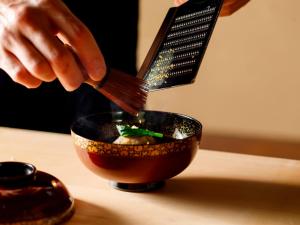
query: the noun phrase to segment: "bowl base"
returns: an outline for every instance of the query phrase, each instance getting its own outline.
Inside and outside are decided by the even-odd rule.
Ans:
[[[162,181],[147,183],[122,183],[111,181],[110,182],[110,186],[118,190],[130,192],[146,192],[155,190],[160,188],[164,186],[165,182],[166,181]]]

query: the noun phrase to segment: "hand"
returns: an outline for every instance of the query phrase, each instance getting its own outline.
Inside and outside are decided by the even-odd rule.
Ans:
[[[105,63],[101,52],[96,42],[88,28],[77,18],[71,12],[61,0],[0,0],[0,67],[15,81],[29,88],[34,88],[39,86],[43,81],[48,82],[58,78],[66,90],[71,91],[79,87],[86,79],[82,73],[72,54],[66,45],[71,46],[72,50],[77,54],[91,79],[97,81],[102,79],[105,73],[106,69]]]
[[[250,0],[224,0],[222,8],[220,14],[220,16],[228,16],[232,14],[242,7],[247,4]],[[178,6],[188,1],[186,0],[174,0],[174,4],[177,6]]]
[[[242,7],[247,4],[250,0],[224,0],[222,8],[220,14],[220,16],[227,16],[231,15]]]

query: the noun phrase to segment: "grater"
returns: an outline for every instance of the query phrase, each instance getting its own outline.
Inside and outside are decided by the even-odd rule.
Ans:
[[[151,91],[183,85],[190,84],[194,82],[209,41],[218,17],[223,1],[224,0],[191,0],[178,7],[173,7],[169,9],[167,14],[141,67],[137,76],[145,81],[145,89]]]

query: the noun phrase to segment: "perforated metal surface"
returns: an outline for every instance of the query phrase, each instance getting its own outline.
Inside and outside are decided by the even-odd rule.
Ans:
[[[192,0],[179,7],[170,8],[141,68],[139,72],[138,76],[146,81],[146,87],[149,91],[181,85],[193,83],[199,69],[203,57],[220,11],[223,0]]]

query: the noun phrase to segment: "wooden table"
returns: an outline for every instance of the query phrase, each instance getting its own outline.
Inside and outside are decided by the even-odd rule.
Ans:
[[[33,163],[39,170],[49,173],[57,177],[65,184],[76,201],[76,213],[67,224],[72,225],[78,224],[105,225],[157,225],[162,224],[191,225],[195,224],[216,225],[275,225],[280,224],[285,225],[300,224],[300,161],[294,160],[204,150],[200,149],[191,165],[182,173],[168,181],[164,187],[158,191],[147,193],[132,193],[119,191],[110,187],[107,181],[93,174],[82,165],[73,148],[71,137],[67,135],[33,131],[4,128],[0,128],[0,161],[15,160]]]

